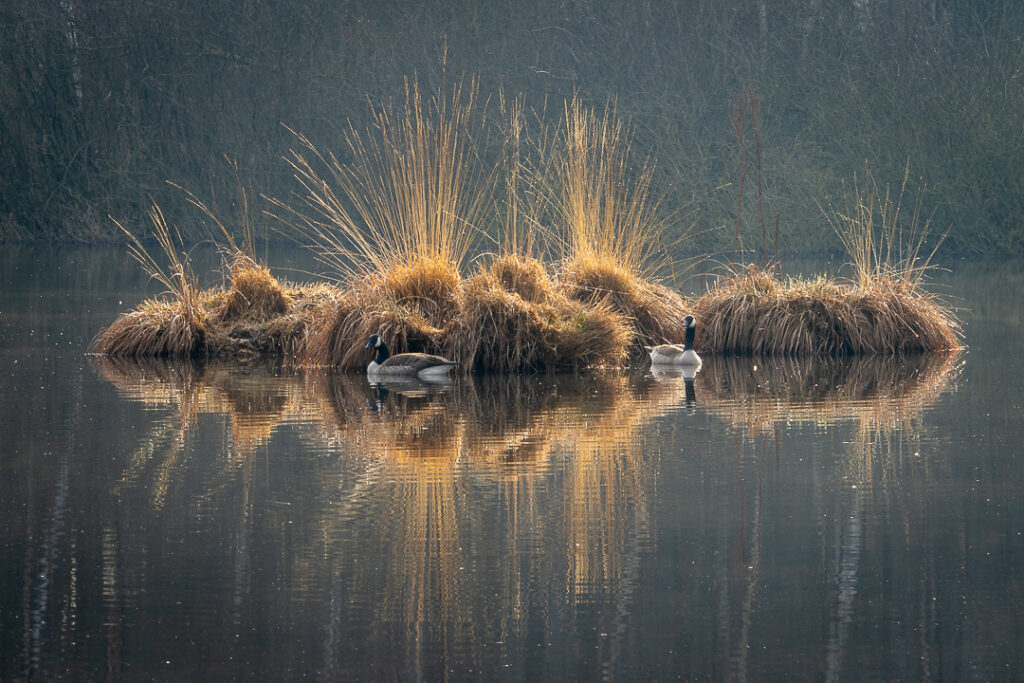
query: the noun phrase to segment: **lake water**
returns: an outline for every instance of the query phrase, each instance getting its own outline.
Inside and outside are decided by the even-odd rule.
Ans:
[[[85,356],[91,336],[154,289],[122,250],[6,248],[0,259],[0,435],[0,679],[152,680],[639,680],[643,679],[860,680],[904,679],[1005,680],[1024,676],[1024,367],[1023,276],[1020,265],[959,263],[937,280],[960,307],[969,349],[961,353],[908,358],[811,361],[708,357],[695,379],[650,375],[645,368],[599,375],[460,379],[452,387],[370,387],[363,376],[284,371],[271,365],[132,363]]]

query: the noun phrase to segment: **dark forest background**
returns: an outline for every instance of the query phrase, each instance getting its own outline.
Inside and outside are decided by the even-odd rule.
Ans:
[[[251,192],[287,198],[297,187],[282,157],[297,143],[285,124],[325,149],[337,148],[347,121],[366,122],[369,103],[402,96],[404,78],[416,75],[425,92],[459,76],[479,75],[482,95],[518,94],[556,120],[564,100],[574,94],[600,110],[611,99],[636,130],[634,151],[657,160],[655,187],[667,209],[688,205],[689,249],[714,250],[730,245],[736,216],[739,145],[731,123],[733,103],[747,85],[761,101],[764,204],[772,225],[779,214],[782,249],[804,252],[833,249],[839,245],[820,208],[868,168],[878,180],[898,185],[908,162],[914,187],[926,185],[924,207],[936,231],[950,230],[943,254],[1024,255],[1024,3],[1012,1],[890,0],[683,0],[678,2],[551,0],[320,0],[211,2],[207,0],[5,0],[0,9],[0,240],[119,240],[110,215],[143,233],[145,208],[156,200],[187,238],[205,237],[197,212],[167,180],[173,180],[225,214],[237,194],[235,176],[224,157],[235,160]],[[761,228],[756,210],[743,212],[745,243],[760,244]]]

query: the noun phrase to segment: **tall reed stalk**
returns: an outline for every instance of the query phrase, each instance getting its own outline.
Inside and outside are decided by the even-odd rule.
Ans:
[[[654,164],[645,162],[635,169],[631,164],[631,131],[624,126],[611,104],[599,115],[575,98],[566,104],[562,124],[562,137],[550,161],[549,194],[564,234],[564,249],[566,260],[582,263],[610,262],[637,275],[650,274],[652,265],[651,260],[663,224],[656,219],[656,203],[649,198]]]

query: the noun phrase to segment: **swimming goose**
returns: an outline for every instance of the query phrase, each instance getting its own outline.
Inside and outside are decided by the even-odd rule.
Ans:
[[[702,362],[699,356],[693,349],[693,344],[695,333],[695,320],[692,315],[687,315],[683,321],[686,329],[684,344],[663,344],[655,346],[644,346],[645,350],[650,354],[652,365],[670,365],[694,367],[700,367]]]
[[[435,355],[420,353],[404,353],[391,356],[387,346],[378,334],[371,335],[365,348],[374,348],[377,352],[375,359],[368,365],[367,374],[371,379],[390,378],[419,378],[427,381],[447,378],[449,372],[458,363]]]

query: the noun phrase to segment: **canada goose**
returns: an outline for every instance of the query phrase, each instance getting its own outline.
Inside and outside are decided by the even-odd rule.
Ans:
[[[644,346],[645,350],[650,354],[652,364],[657,366],[666,365],[687,366],[700,368],[702,362],[699,356],[693,349],[696,322],[692,315],[687,315],[683,321],[686,329],[684,344],[665,344],[654,346]]]
[[[377,351],[375,359],[371,361],[367,369],[368,376],[372,379],[391,378],[419,378],[427,381],[447,378],[449,371],[456,366],[457,362],[448,360],[439,356],[422,353],[404,353],[391,356],[387,346],[378,334],[371,335],[365,348],[373,348]]]

